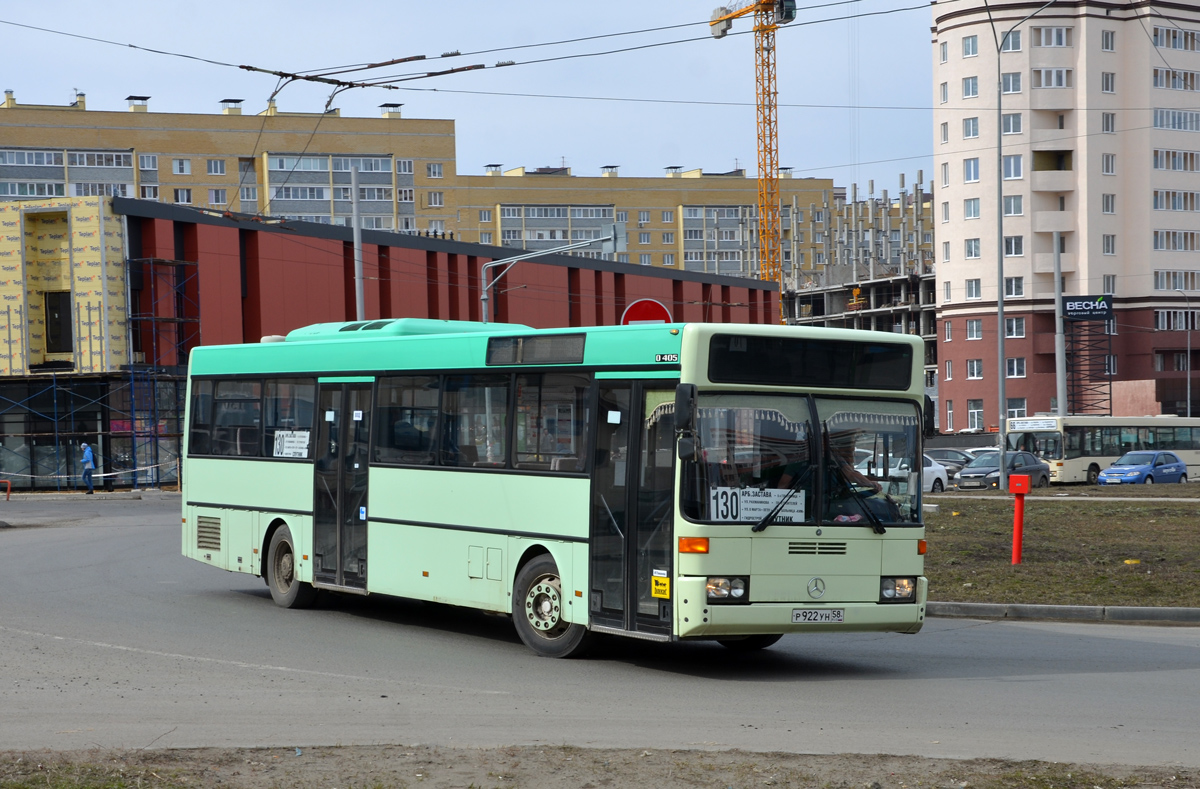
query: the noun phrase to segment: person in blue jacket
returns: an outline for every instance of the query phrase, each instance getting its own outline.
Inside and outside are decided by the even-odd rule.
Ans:
[[[84,483],[87,487],[86,495],[90,495],[94,493],[92,476],[95,468],[93,451],[87,443],[81,443],[81,447],[83,451],[82,464],[83,471],[82,478]]]

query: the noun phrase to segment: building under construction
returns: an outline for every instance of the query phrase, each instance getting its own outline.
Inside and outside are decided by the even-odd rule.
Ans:
[[[173,484],[178,478],[188,352],[197,345],[252,342],[314,323],[356,319],[352,228],[249,216],[115,197],[49,197],[0,202],[0,288],[4,309],[0,334],[0,479],[9,479],[14,489],[61,489],[79,486],[82,442],[94,446],[97,485],[122,487]],[[491,294],[495,320],[544,327],[618,324],[627,305],[640,298],[656,299],[679,321],[774,323],[779,313],[778,286],[772,282],[551,254],[516,266]],[[366,319],[408,317],[479,321],[482,265],[514,254],[515,249],[366,229],[362,234]]]
[[[853,185],[849,195],[838,191],[828,197],[822,205],[810,207],[810,218],[825,220],[809,230],[821,244],[819,264],[813,271],[798,270],[785,297],[785,307],[799,324],[905,333],[925,338],[926,393],[936,404],[938,397],[937,312],[932,215],[932,196],[918,176],[918,182],[911,191],[905,189],[902,175],[900,194],[890,197],[886,189],[877,197],[871,184],[864,199]]]

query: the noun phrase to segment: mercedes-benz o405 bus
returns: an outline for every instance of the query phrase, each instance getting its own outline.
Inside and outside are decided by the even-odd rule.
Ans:
[[[277,605],[307,607],[320,591],[398,596],[510,614],[522,641],[541,655],[563,657],[579,653],[596,632],[659,641],[708,639],[735,649],[762,649],[788,633],[847,631],[918,632],[924,623],[926,596],[921,495],[923,348],[919,338],[884,333],[763,325],[668,324],[540,330],[518,325],[402,319],[310,326],[276,342],[194,348],[190,357],[184,470],[182,547],[184,555],[225,570],[263,576]]]

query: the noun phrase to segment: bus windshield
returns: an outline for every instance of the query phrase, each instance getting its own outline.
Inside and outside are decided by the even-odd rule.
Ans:
[[[820,426],[814,428],[809,399],[803,396],[720,394],[699,397],[696,421],[697,456],[683,467],[682,510],[689,519],[703,522],[756,524],[774,511],[773,523],[852,523],[868,525],[919,523],[920,503],[919,421],[914,404],[907,403],[817,398],[813,403]],[[865,467],[855,468],[855,462],[865,458]],[[815,496],[821,491],[820,507]]]
[[[1054,460],[1062,460],[1062,433],[1057,431],[1030,431],[1028,432],[1010,432],[1007,437],[1008,449],[1012,451],[1028,451],[1043,459]]]

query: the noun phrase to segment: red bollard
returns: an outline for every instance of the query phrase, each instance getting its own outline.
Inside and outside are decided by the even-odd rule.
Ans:
[[[1010,475],[1008,479],[1010,492],[1015,493],[1012,556],[1012,565],[1018,565],[1022,563],[1023,528],[1024,522],[1024,495],[1030,491],[1030,475]]]

